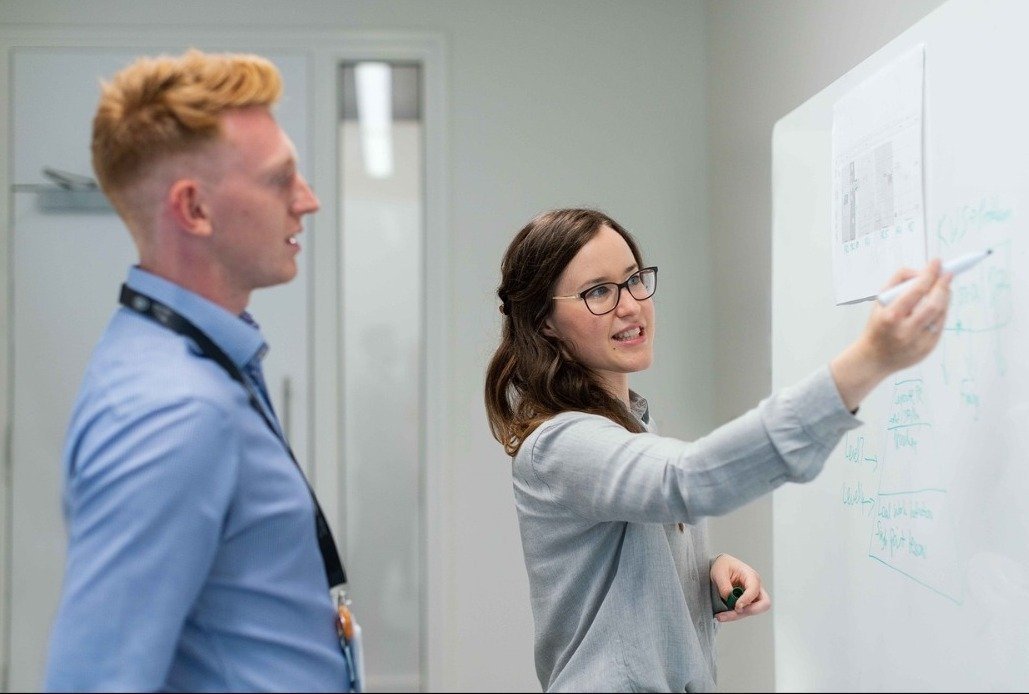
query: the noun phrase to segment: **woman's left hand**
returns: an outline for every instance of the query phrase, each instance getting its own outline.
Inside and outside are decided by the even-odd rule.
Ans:
[[[720,554],[712,563],[710,571],[710,579],[723,599],[729,595],[735,586],[744,587],[744,592],[736,601],[733,609],[715,614],[715,618],[722,623],[734,621],[768,611],[771,607],[771,599],[763,587],[759,573],[747,564],[728,554]]]

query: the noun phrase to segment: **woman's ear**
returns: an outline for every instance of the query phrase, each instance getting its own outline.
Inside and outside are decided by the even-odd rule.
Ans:
[[[548,318],[544,321],[541,332],[546,336],[557,339],[559,337],[556,330],[553,325],[550,318]]]

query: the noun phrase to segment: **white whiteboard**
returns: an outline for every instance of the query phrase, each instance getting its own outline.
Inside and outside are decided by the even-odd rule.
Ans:
[[[845,436],[814,483],[784,487],[774,494],[774,539],[776,683],[779,691],[1029,690],[1029,283],[1029,89],[1025,88],[1029,59],[1029,2],[992,0],[951,0],[776,124],[773,139],[773,386],[786,386],[833,356],[861,332],[870,305],[834,306],[830,230],[832,105],[844,94],[919,42],[925,45],[925,198],[928,253],[946,259],[992,246],[994,255],[954,281],[951,309],[941,344],[925,362],[884,382],[863,404],[859,415],[866,424]]]

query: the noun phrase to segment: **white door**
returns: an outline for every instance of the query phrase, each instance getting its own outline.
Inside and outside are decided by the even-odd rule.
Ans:
[[[60,506],[60,461],[67,422],[89,355],[117,305],[118,289],[136,255],[127,232],[111,210],[90,209],[90,200],[40,188],[48,183],[41,173],[44,166],[91,177],[89,142],[92,115],[97,101],[99,80],[130,62],[139,51],[51,48],[14,50],[11,81],[13,182],[12,195],[12,379],[10,551],[7,635],[8,690],[25,691],[40,689],[49,631],[57,603],[63,572],[65,534]],[[298,277],[290,284],[256,293],[250,309],[260,323],[272,348],[266,361],[268,383],[278,411],[289,426],[294,449],[300,461],[308,461],[307,358],[309,284],[304,261]],[[303,166],[307,147],[307,59],[301,55],[268,55],[284,74],[286,92],[276,115],[297,146]]]

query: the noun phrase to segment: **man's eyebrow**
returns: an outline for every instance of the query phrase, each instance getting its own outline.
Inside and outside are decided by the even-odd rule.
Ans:
[[[298,153],[295,146],[290,142],[288,148],[285,152],[280,152],[281,157],[275,159],[268,165],[266,170],[271,173],[278,173],[290,169],[299,169],[298,158]]]
[[[600,276],[587,280],[579,285],[579,289],[585,289],[597,284],[613,281],[606,278],[607,277]],[[627,275],[638,269],[638,264],[634,262],[623,271],[623,274]]]
[[[269,164],[265,171],[267,175],[273,176],[297,170],[298,164],[294,155],[290,154],[289,156]]]

